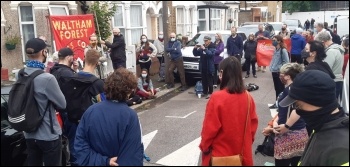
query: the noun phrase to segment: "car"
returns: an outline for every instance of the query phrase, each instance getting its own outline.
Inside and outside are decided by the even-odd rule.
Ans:
[[[338,16],[334,18],[333,31],[333,32],[341,37],[347,34],[349,34],[349,15],[338,15]]]
[[[269,22],[268,24],[272,25],[272,26],[274,29],[275,34],[278,35],[282,28],[283,22]]]
[[[190,83],[196,83],[194,82],[201,79],[201,74],[199,70],[199,62],[200,58],[199,57],[195,57],[192,52],[195,45],[200,44],[202,45],[204,43],[203,40],[204,36],[209,36],[213,39],[215,39],[215,34],[219,32],[220,33],[221,33],[223,38],[225,47],[224,52],[221,53],[221,56],[225,58],[228,57],[226,48],[226,44],[227,40],[231,35],[231,31],[227,30],[223,30],[225,31],[202,31],[197,34],[189,41],[185,44],[187,45],[182,48],[182,53],[184,64],[186,80]],[[243,39],[243,44],[247,37],[244,32],[238,31],[237,30],[237,34],[241,36]],[[243,65],[245,61],[244,57],[242,54],[241,64]]]
[[[295,35],[295,30],[298,28],[303,28],[302,24],[301,24],[300,20],[296,19],[288,19],[282,22],[285,24],[286,24],[289,29],[291,33],[291,37],[294,33]]]
[[[255,34],[258,30],[258,25],[260,24],[264,24],[264,26],[265,30],[269,32],[269,38],[271,38],[275,35],[275,31],[272,25],[268,23],[258,22],[254,22],[258,24],[250,24],[241,26],[237,28],[237,32],[238,31],[244,32],[247,37],[248,37],[250,33],[254,33]]]

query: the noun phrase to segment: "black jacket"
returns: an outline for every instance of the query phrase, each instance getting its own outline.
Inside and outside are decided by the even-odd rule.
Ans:
[[[251,57],[251,55],[256,55],[257,43],[255,40],[247,40],[244,44],[244,55],[245,59],[250,59]]]
[[[321,129],[317,132],[312,134],[311,138],[310,138],[302,156],[300,162],[300,166],[339,166],[349,162],[349,117],[340,117],[340,118],[324,124]]]
[[[319,70],[324,72],[328,74],[329,74],[329,76],[333,79],[335,79],[335,76],[332,70],[328,64],[329,63],[318,61],[316,59],[316,61],[309,64],[305,69],[306,70]]]
[[[74,75],[75,71],[66,65],[55,63],[55,65],[50,69],[50,73],[55,76],[55,77],[57,80],[60,86],[61,83],[60,78],[61,77],[70,77]]]
[[[216,49],[216,48],[215,44],[211,42],[208,46],[206,46],[204,50],[200,48],[194,48],[192,53],[193,53],[194,56],[200,56],[199,68],[201,72],[201,73],[206,74],[211,74],[213,75],[215,70],[214,65],[214,57]]]
[[[110,55],[111,59],[113,62],[118,61],[126,61],[126,55],[125,48],[126,46],[124,37],[121,33],[119,36],[114,36],[112,45],[110,42],[106,41],[105,45],[109,48],[111,48],[111,53]]]

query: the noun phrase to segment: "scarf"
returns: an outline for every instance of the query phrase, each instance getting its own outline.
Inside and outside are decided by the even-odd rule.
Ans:
[[[44,70],[45,66],[45,64],[36,60],[28,60],[26,64],[27,67],[37,68],[41,68],[40,69]]]

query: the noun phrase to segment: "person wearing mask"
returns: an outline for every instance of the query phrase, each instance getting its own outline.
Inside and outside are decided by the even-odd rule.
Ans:
[[[145,100],[151,98],[156,98],[156,96],[155,96],[157,92],[154,88],[152,82],[148,73],[147,69],[143,69],[142,68],[140,77],[138,79],[137,89],[137,93],[136,94],[141,97],[141,98]]]
[[[248,35],[248,40],[244,43],[244,47],[245,59],[246,59],[245,63],[246,69],[247,69],[245,78],[249,78],[250,72],[250,66],[251,66],[254,79],[255,78],[257,78],[256,71],[256,66],[255,68],[256,60],[256,55],[257,43],[254,37],[255,37],[254,33],[250,33],[249,37]]]
[[[275,134],[274,152],[275,164],[277,166],[297,166],[308,140],[309,139],[304,120],[300,118],[300,117],[293,108],[289,107],[283,107],[278,105],[278,115],[276,119],[274,119],[273,126],[273,131]],[[280,70],[280,78],[285,87],[283,91],[279,96],[277,101],[279,102],[287,96],[289,92],[291,84],[292,84],[295,77],[300,73],[304,71],[304,66],[296,63],[287,63],[282,66]]]
[[[244,166],[253,166],[252,146],[255,138],[255,134],[258,126],[258,118],[256,112],[256,108],[254,100],[250,93],[246,90],[243,82],[241,64],[237,58],[232,56],[226,58],[221,62],[219,67],[220,90],[213,93],[207,104],[203,124],[201,135],[201,141],[199,147],[202,153],[202,166],[209,166],[211,157],[226,156],[231,156],[239,154],[243,151],[242,164]]]
[[[241,36],[237,34],[237,29],[236,27],[232,27],[231,30],[231,36],[228,37],[226,46],[227,50],[227,54],[230,56],[235,56],[240,62],[241,60],[243,49],[243,40]]]
[[[289,63],[289,59],[288,54],[284,41],[282,37],[278,35],[277,35],[273,37],[273,46],[276,48],[270,64],[270,70],[272,74],[273,84],[274,82],[274,87],[276,95],[275,97],[277,101],[278,96],[284,89],[284,84],[281,82],[280,77],[280,69],[284,64]],[[278,108],[275,102],[273,105],[269,107],[270,109],[277,108]]]
[[[216,33],[215,36],[215,41],[216,49],[214,57],[214,68],[215,66],[214,75],[214,83],[213,87],[216,88],[217,88],[218,80],[219,82],[218,77],[218,70],[219,64],[223,59],[223,57],[221,57],[221,53],[223,52],[225,47],[224,46],[224,42],[221,34],[220,33]]]
[[[284,40],[285,39],[289,39],[290,37],[290,32],[287,28],[287,24],[283,24],[281,30],[278,35],[282,36]]]
[[[304,63],[301,57],[301,52],[305,47],[306,43],[306,39],[301,35],[303,31],[301,28],[297,28],[296,30],[296,34],[294,34],[291,38],[291,62],[296,62],[300,64]]]
[[[265,40],[269,39],[269,35],[270,36],[268,31],[264,31],[264,26],[263,24],[259,24],[258,26],[258,30],[255,34],[255,37],[257,41],[260,40]],[[261,69],[261,67],[262,66],[258,66],[258,70],[256,71],[259,71],[266,72],[266,66],[264,66],[262,67],[263,69]]]
[[[343,76],[344,78],[345,71],[348,63],[349,57],[349,38],[345,38],[342,43],[342,45],[345,51],[344,56],[344,61],[342,71]]]
[[[335,84],[328,74],[318,70],[307,70],[297,75],[290,87],[289,95],[278,104],[283,107],[294,106],[298,115],[314,130],[305,148],[304,152],[298,165],[301,166],[349,166],[349,118],[344,111],[339,105],[335,92],[336,86]]]
[[[133,73],[124,68],[119,68],[108,76],[104,85],[104,91],[106,94],[106,100],[95,104],[89,107],[83,115],[76,132],[76,139],[74,143],[74,146],[77,152],[77,164],[80,166],[143,166],[143,161],[144,147],[142,141],[142,135],[140,122],[135,111],[129,107],[126,102],[128,99],[132,91],[136,88],[137,82]]]
[[[106,42],[102,40],[103,41],[100,41],[101,44],[105,44],[109,49],[110,47],[111,51],[110,56],[113,64],[113,68],[114,70],[120,67],[122,67],[126,68],[126,54],[125,50],[126,45],[124,37],[121,33],[119,28],[114,28],[113,31],[114,38],[113,39],[113,43],[111,43],[107,41]]]
[[[200,56],[199,67],[201,74],[203,89],[203,94],[206,99],[209,99],[211,94],[213,93],[213,78],[215,70],[214,63],[214,58],[216,50],[216,48],[215,44],[211,42],[211,38],[209,36],[205,36],[204,39],[204,44],[202,45],[198,45],[194,46],[193,53],[194,56]]]
[[[147,69],[148,72],[151,66],[152,62],[152,61],[151,57],[155,57],[157,54],[157,50],[155,46],[150,42],[148,40],[147,36],[143,34],[140,38],[140,42],[137,46],[136,48],[136,52],[138,55],[138,60],[141,69]]]
[[[344,52],[345,52],[343,47],[337,44],[332,41],[331,37],[327,31],[324,32],[320,32],[315,39],[316,40],[322,42],[325,47],[325,52],[327,56],[324,61],[328,63],[336,77],[334,80],[336,83],[336,97],[338,98],[342,98],[343,80],[342,69],[344,61]]]
[[[181,42],[177,40],[176,41],[176,37],[175,33],[172,32],[170,35],[170,42],[169,40],[168,45],[165,49],[168,53],[167,57],[168,55],[170,59],[169,65],[169,69],[167,69],[167,72],[169,77],[166,78],[167,89],[170,89],[174,87],[174,75],[173,73],[176,67],[180,76],[181,84],[181,91],[185,91],[187,89],[185,77],[185,72],[183,64],[183,59],[181,49]]]
[[[36,100],[40,114],[43,115],[43,122],[36,131],[28,133],[23,131],[26,142],[27,154],[27,165],[32,166],[43,166],[44,163],[47,166],[61,166],[62,152],[62,130],[57,119],[49,119],[52,118],[56,118],[55,108],[62,109],[66,109],[66,101],[57,81],[53,75],[49,73],[43,73],[34,78],[33,82],[34,90],[34,97]],[[25,46],[25,52],[29,59],[26,63],[26,66],[23,71],[29,75],[38,70],[44,70],[47,57],[47,46],[43,39],[33,38],[28,40]],[[17,72],[16,79],[20,77]],[[45,109],[48,109],[48,113],[46,114]]]
[[[158,38],[153,42],[155,43],[153,43],[157,50],[157,57],[159,61],[160,66],[159,67],[159,71],[161,70],[161,66],[163,62],[164,64],[164,36],[162,31],[161,30],[158,34]],[[163,75],[162,77],[159,73],[159,77],[158,81],[161,82],[159,81],[164,81],[165,79]]]

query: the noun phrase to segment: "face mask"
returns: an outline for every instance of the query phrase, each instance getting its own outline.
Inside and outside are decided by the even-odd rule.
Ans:
[[[219,37],[215,37],[216,41],[219,41],[221,39]]]
[[[279,44],[278,43],[277,41],[273,41],[272,45],[273,43],[273,47],[274,45],[275,47]]]
[[[301,54],[301,58],[306,58],[310,57],[310,52],[306,52],[305,50],[306,49],[302,50]]]
[[[142,39],[142,42],[147,42],[147,39]]]
[[[163,35],[159,35],[159,38],[162,39],[163,39]]]
[[[334,102],[328,105],[317,110],[311,112],[300,109],[296,109],[296,113],[303,119],[308,126],[310,126],[313,130],[318,131],[322,126],[325,123],[330,119],[331,119],[335,116],[337,116],[337,114],[331,114],[335,109],[339,107],[339,105],[337,101],[335,100]],[[341,112],[338,113],[341,114]]]
[[[171,38],[171,41],[174,42],[175,40],[175,38]]]
[[[282,28],[282,31],[285,31],[286,29],[287,28]]]
[[[147,77],[147,74],[141,74],[142,77],[145,78]]]

